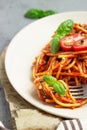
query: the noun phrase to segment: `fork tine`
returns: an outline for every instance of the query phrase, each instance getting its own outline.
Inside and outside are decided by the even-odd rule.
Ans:
[[[79,86],[69,86],[69,89],[72,95],[77,99],[83,98],[87,98],[87,84],[83,84]]]
[[[82,95],[77,95],[79,96],[75,95],[74,94],[74,98],[77,99],[83,99],[85,97]]]
[[[69,86],[70,91],[72,94],[76,99],[83,98],[84,94],[84,91],[82,86]]]
[[[81,85],[79,86],[69,86],[69,88],[74,89],[79,89],[84,87]]]

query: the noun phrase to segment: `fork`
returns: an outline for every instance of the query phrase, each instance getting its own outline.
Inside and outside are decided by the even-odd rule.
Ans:
[[[78,99],[83,98],[87,98],[87,84],[81,84],[83,85],[75,86],[69,86],[69,89],[71,93],[74,97],[74,98]]]

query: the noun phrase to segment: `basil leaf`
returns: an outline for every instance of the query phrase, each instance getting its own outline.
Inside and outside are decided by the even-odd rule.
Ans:
[[[60,48],[60,42],[59,44],[60,38],[60,36],[58,34],[54,36],[52,40],[51,47],[51,51],[53,54],[57,52]]]
[[[53,10],[47,10],[45,11],[44,12],[44,17],[47,16],[58,13]]]
[[[27,18],[36,19],[37,19],[51,15],[57,13],[55,11],[51,10],[47,10],[45,11],[41,9],[35,9],[33,8],[29,10],[23,15]]]
[[[51,86],[53,86],[54,82],[56,82],[56,78],[52,76],[48,75],[44,75],[43,78],[45,82],[46,80],[46,84],[47,83]]]
[[[67,20],[61,23],[57,30],[57,33],[60,35],[65,36],[69,34],[72,30],[74,22],[70,19]]]
[[[62,83],[60,83],[60,82],[56,80],[57,79],[52,76],[48,75],[44,75],[43,78],[46,83],[53,87],[54,91],[58,93],[60,96],[64,96],[66,94],[66,90]]]
[[[66,94],[66,90],[63,85],[63,84],[57,81],[58,82],[54,83],[53,87],[54,91],[58,93],[60,96],[64,96]]]
[[[43,17],[44,15],[43,16],[44,11],[40,9],[31,9],[27,11],[24,16],[27,18],[30,18],[35,19]]]

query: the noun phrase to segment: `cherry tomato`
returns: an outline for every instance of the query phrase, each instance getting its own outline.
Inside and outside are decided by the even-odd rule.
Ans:
[[[72,46],[73,50],[78,51],[83,50],[87,50],[87,38],[86,38],[79,40],[75,42],[74,43]]]
[[[63,50],[68,51],[72,50],[73,48],[72,49],[73,43],[74,43],[79,40],[83,39],[83,36],[80,34],[75,34],[67,36],[66,36],[61,39],[60,41],[60,45]]]

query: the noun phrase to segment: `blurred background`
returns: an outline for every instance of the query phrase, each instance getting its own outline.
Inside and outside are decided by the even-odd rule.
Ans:
[[[2,51],[4,47],[8,45],[11,40],[19,30],[21,30],[25,25],[29,24],[34,21],[36,20],[34,19],[28,19],[24,17],[25,12],[30,9],[33,8],[39,8],[45,10],[51,9],[59,13],[63,12],[72,11],[86,11],[87,9],[87,0],[0,0],[0,52]]]

